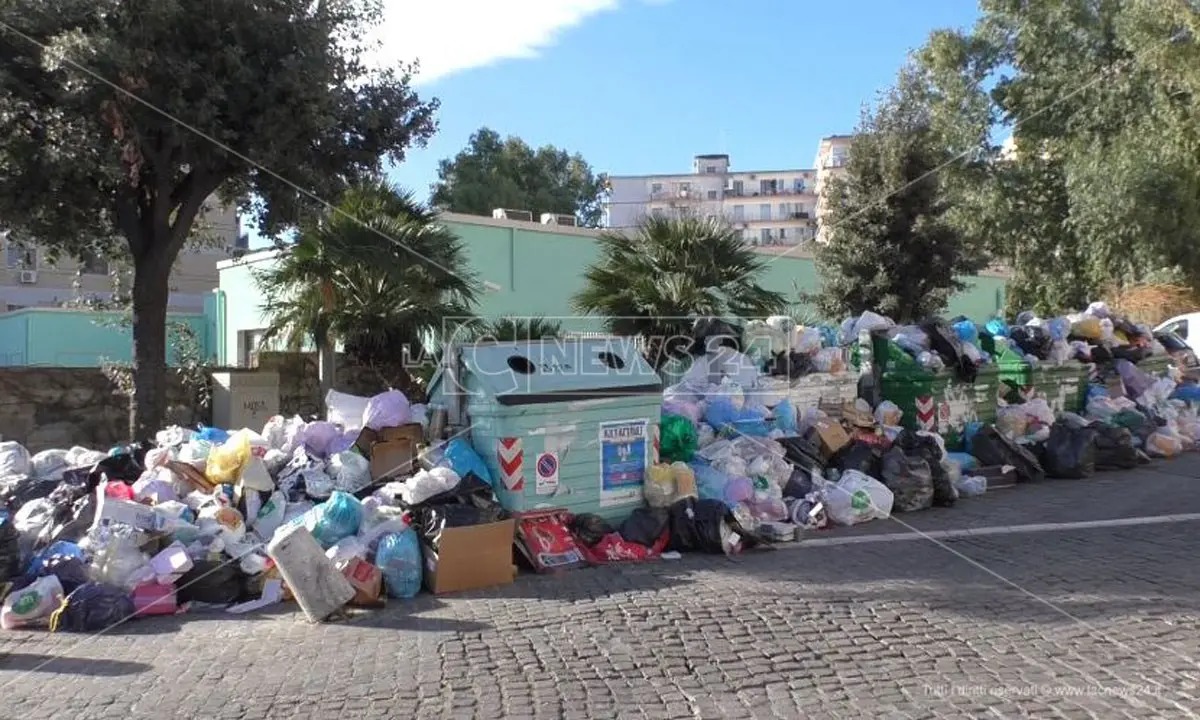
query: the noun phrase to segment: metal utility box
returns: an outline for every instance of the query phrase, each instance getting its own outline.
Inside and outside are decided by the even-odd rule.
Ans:
[[[247,428],[260,432],[268,420],[280,411],[279,377],[278,373],[255,370],[213,372],[211,376],[212,390],[213,427],[232,430]]]
[[[456,350],[457,364],[439,371],[430,384],[430,406],[450,410],[457,404],[473,446],[490,468],[499,502],[510,512],[562,507],[574,513],[595,513],[611,520],[621,520],[643,503],[644,470],[657,460],[658,429],[662,402],[662,381],[638,351],[633,338],[612,337],[526,342],[490,342],[467,345]]]

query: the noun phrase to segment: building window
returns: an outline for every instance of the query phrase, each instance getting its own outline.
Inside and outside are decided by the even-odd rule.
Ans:
[[[687,192],[691,190],[691,186],[690,182],[679,182],[679,188],[681,192]]]
[[[705,167],[705,172],[708,174],[715,174],[717,171],[717,167],[715,166],[710,165]]]
[[[656,183],[651,183],[651,187],[650,189],[652,194],[658,194],[662,192],[663,188],[662,183]]]
[[[8,269],[37,269],[37,254],[35,248],[28,248],[16,243],[10,241],[7,245],[6,250],[6,264]]]
[[[717,191],[713,190],[709,190],[707,193],[707,200],[717,200]]]
[[[782,242],[788,238],[788,228],[784,227],[779,229],[779,233],[778,237]]]
[[[239,366],[244,367],[253,367],[256,354],[261,350],[261,343],[264,332],[262,329],[239,331],[237,336],[238,340],[238,350]]]
[[[744,185],[743,181],[739,180],[735,180],[732,184],[732,194],[739,197],[743,196],[744,192]]]
[[[781,203],[779,207],[779,216],[781,219],[785,219],[789,218],[792,212],[792,204],[788,203]]]
[[[744,220],[744,211],[745,209],[743,205],[734,205],[732,209],[733,219],[736,221],[740,221]]]
[[[760,242],[765,245],[771,243],[774,239],[772,234],[772,230],[767,228],[760,229]]]
[[[777,193],[777,180],[760,180],[760,193],[766,195],[773,195]]]
[[[803,193],[806,189],[806,184],[804,178],[795,178],[793,181],[793,190],[798,193]]]
[[[663,209],[664,208],[656,207],[651,209],[651,214],[654,218],[659,219],[663,218],[665,215]]]
[[[759,206],[759,220],[771,220],[771,206],[768,204],[763,204]]]
[[[95,253],[90,251],[86,251],[81,255],[80,262],[80,268],[84,274],[101,275],[107,275],[109,271],[108,261]]]

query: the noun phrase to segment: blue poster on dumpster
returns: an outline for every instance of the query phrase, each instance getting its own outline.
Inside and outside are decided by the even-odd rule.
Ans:
[[[601,507],[607,507],[641,502],[644,477],[648,462],[648,420],[640,419],[616,422],[601,423],[599,427],[601,484],[599,503]]]

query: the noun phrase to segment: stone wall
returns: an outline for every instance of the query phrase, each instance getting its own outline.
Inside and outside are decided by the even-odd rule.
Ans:
[[[129,403],[127,398],[117,394],[114,386],[98,368],[24,367],[2,367],[0,371],[0,436],[5,441],[19,441],[32,452],[53,448],[67,448],[77,445],[100,450],[128,441]],[[176,376],[167,373],[168,423],[190,426],[209,420],[207,414],[196,409]]]
[[[257,369],[278,372],[280,380],[280,412],[285,415],[300,415],[306,418],[316,416],[325,417],[324,401],[320,389],[317,357],[315,353],[289,353],[261,352],[257,358]],[[336,363],[334,388],[339,391],[364,396],[371,396],[387,389],[387,383],[370,369],[357,366],[343,356],[338,356]]]

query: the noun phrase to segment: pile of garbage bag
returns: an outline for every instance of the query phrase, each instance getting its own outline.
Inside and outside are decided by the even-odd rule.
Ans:
[[[336,577],[354,592],[339,602],[375,606],[385,597],[410,598],[422,588],[421,543],[447,523],[486,522],[503,514],[493,495],[486,466],[469,444],[450,441],[417,458],[417,444],[424,442],[425,409],[393,390],[368,398],[329,392],[327,420],[307,422],[299,417],[272,417],[261,429],[166,428],[152,441],[101,451],[76,448],[29,453],[16,442],[0,443],[0,586],[6,587],[0,618],[3,629],[47,625],[51,630],[94,631],[139,616],[181,613],[198,606],[222,606],[232,613],[245,612],[295,596],[307,613],[316,602],[302,582],[289,577],[288,566],[297,556],[286,548],[309,546],[281,539],[301,532],[317,555],[302,558],[309,573],[313,568]],[[390,458],[409,452],[410,459],[399,468],[377,463],[385,444]],[[471,508],[464,511],[458,490],[468,481],[474,492]]]

